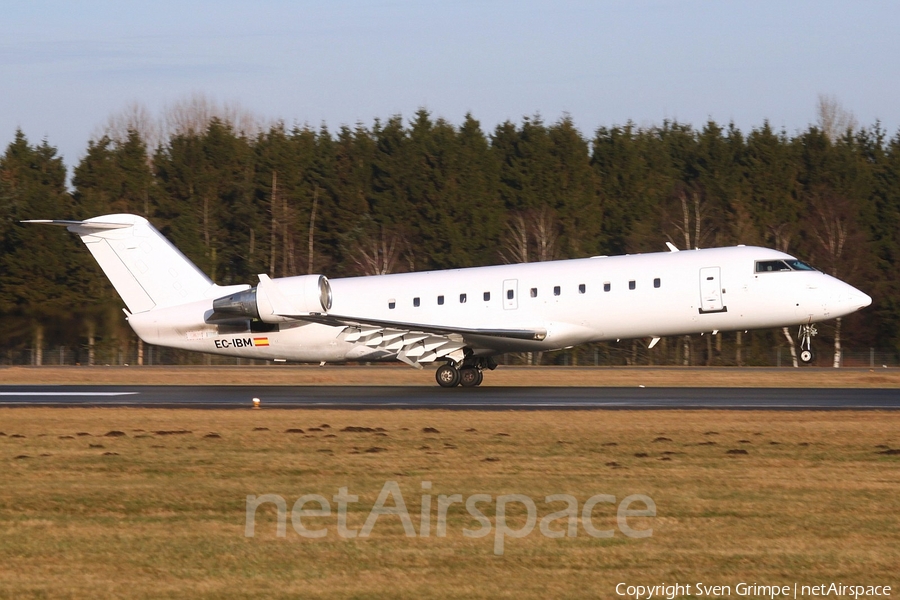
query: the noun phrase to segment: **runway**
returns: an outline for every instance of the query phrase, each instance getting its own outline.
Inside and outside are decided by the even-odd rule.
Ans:
[[[492,387],[444,389],[434,386],[375,387],[345,386],[55,386],[18,386],[0,386],[0,407],[48,406],[53,407],[116,407],[242,409],[251,407],[253,397],[259,398],[262,407],[293,408],[501,410],[604,409],[639,409],[832,410],[836,409],[883,410],[900,409],[900,389],[724,388],[544,387]]]

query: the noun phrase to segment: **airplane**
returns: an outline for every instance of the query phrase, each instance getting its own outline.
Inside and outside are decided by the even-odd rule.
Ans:
[[[497,368],[496,356],[510,352],[540,352],[603,341],[649,337],[649,349],[663,337],[799,325],[800,357],[805,364],[814,360],[811,344],[816,322],[848,315],[872,304],[867,294],[785,253],[760,247],[742,246],[680,251],[667,241],[668,252],[577,259],[335,279],[316,274],[276,278],[260,273],[258,285],[218,286],[143,217],[127,214],[110,214],[81,221],[33,220],[25,222],[59,225],[80,236],[124,302],[128,325],[148,344],[251,359],[327,363],[397,360],[417,368],[439,362],[434,378],[441,387],[481,385],[485,371]]]

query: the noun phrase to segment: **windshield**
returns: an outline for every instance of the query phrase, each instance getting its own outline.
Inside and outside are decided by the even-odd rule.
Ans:
[[[816,269],[807,263],[796,259],[791,259],[785,261],[793,270],[804,271],[816,271]]]
[[[787,259],[785,260],[777,260],[757,261],[755,269],[756,273],[767,272],[796,271],[815,271],[817,270],[805,262],[795,259]]]

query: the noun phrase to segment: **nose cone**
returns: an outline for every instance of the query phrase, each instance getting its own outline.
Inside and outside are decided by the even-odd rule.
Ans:
[[[868,295],[854,288],[855,294],[851,295],[848,301],[851,306],[855,306],[855,310],[861,310],[871,305],[873,299]]]
[[[871,297],[863,292],[849,285],[844,284],[846,287],[840,293],[838,300],[839,311],[844,315],[853,313],[863,309],[871,305],[872,301]]]

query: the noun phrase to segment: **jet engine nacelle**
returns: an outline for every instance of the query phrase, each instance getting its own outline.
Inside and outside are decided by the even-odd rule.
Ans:
[[[273,280],[261,274],[260,284],[256,287],[213,300],[214,314],[218,317],[232,317],[257,319],[269,323],[288,321],[299,315],[328,312],[332,304],[332,290],[327,278],[322,275],[310,275],[282,278]]]

